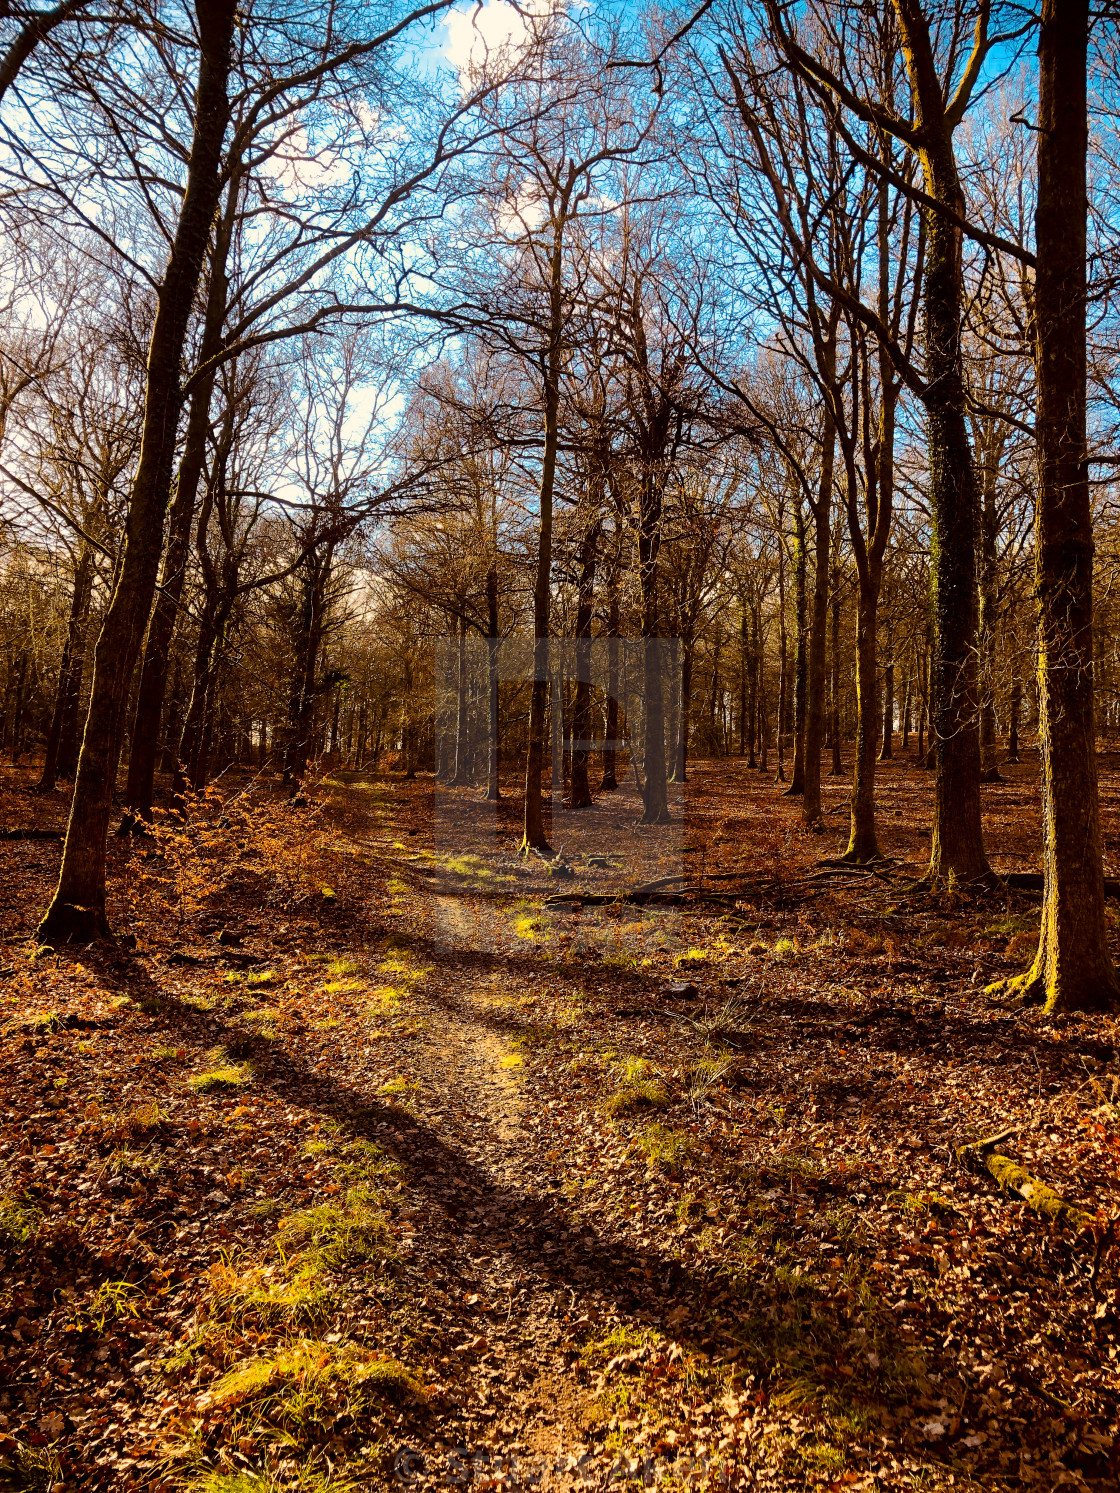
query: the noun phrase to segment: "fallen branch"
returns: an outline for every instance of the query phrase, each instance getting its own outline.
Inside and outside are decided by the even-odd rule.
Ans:
[[[955,1155],[961,1165],[981,1163],[1002,1189],[1016,1192],[1038,1212],[1057,1224],[1069,1224],[1078,1232],[1095,1230],[1097,1223],[1096,1215],[1066,1201],[1047,1184],[1034,1176],[1011,1158],[992,1148],[1016,1132],[1012,1129],[1000,1132],[983,1140],[958,1147]]]
[[[65,831],[61,829],[11,828],[0,831],[0,840],[11,841],[25,840],[32,841],[61,841],[65,835]]]
[[[1044,878],[1042,872],[1011,872],[1000,877],[1008,888],[1017,891],[1042,893],[1044,889]],[[1120,898],[1120,878],[1105,877],[1104,882],[1104,889],[1106,896]]]

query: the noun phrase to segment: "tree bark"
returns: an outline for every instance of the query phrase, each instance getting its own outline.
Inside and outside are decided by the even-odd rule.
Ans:
[[[779,525],[778,572],[779,610],[779,679],[776,741],[777,753],[776,781],[785,782],[784,741],[788,725],[788,643],[786,609],[784,536]]]
[[[576,637],[576,682],[572,721],[572,740],[570,805],[572,809],[588,808],[593,806],[588,776],[588,767],[591,750],[591,658],[594,588],[601,522],[597,501],[581,544],[575,629]]]
[[[546,715],[549,701],[549,643],[554,489],[559,437],[559,411],[563,316],[562,283],[564,221],[561,216],[554,225],[549,270],[549,338],[544,361],[544,439],[539,496],[538,552],[533,594],[534,640],[534,666],[530,704],[524,804],[524,820],[521,854],[552,854],[544,827],[541,779],[544,768]]]
[[[979,634],[980,732],[981,778],[983,782],[1002,782],[998,766],[995,709],[994,705],[996,630],[997,615],[996,568],[997,516],[995,497],[998,466],[1004,443],[999,436],[987,441],[983,473],[980,535]]]
[[[1039,484],[1035,528],[1043,826],[1044,897],[1039,948],[1031,969],[1011,985],[1023,999],[1042,1002],[1047,1011],[1114,1010],[1120,1005],[1120,983],[1109,952],[1100,833],[1094,715],[1092,607],[1093,542],[1086,434],[1087,0],[1043,0],[1041,11],[1035,305]]]
[[[603,764],[601,791],[617,791],[617,752],[619,711],[618,704],[618,661],[620,609],[616,578],[612,570],[608,579],[607,638],[608,669],[607,676],[605,733],[602,754]]]
[[[658,603],[658,561],[661,539],[662,495],[659,474],[648,470],[643,474],[639,499],[638,556],[642,608],[645,806],[641,823],[662,824],[669,822],[665,735],[663,645],[660,635]]]
[[[882,743],[879,755],[880,761],[893,759],[894,692],[894,663],[892,661],[885,664],[883,675]]]
[[[808,640],[807,575],[804,512],[801,496],[799,494],[795,506],[795,604],[797,643],[794,678],[794,757],[789,785],[785,791],[786,796],[801,796],[804,792],[806,701],[808,677]]]
[[[826,647],[828,616],[828,588],[831,554],[831,519],[836,437],[835,419],[831,407],[826,407],[822,439],[821,466],[817,498],[813,504],[814,536],[814,563],[812,609],[810,624],[807,701],[805,719],[804,776],[802,822],[815,829],[823,824],[820,773],[825,714],[826,672]],[[835,369],[836,343],[833,329],[825,349],[827,364],[824,377]]]
[[[834,564],[832,574],[831,687],[830,731],[832,756],[830,776],[842,776],[843,772],[840,737],[840,708],[839,704],[840,672],[841,580],[839,566]]]
[[[185,190],[168,264],[160,288],[147,360],[145,406],[139,460],[130,495],[120,569],[95,652],[91,696],[56,893],[38,931],[42,942],[89,938],[109,932],[105,906],[106,842],[131,681],[148,623],[162,549],[181,401],[180,368],[187,328],[220,192],[222,146],[229,116],[228,78],[235,5],[232,0],[195,0],[201,48],[192,144]]]
[[[1009,707],[1008,762],[1019,763],[1019,727],[1021,712],[1022,686],[1017,674],[1013,677],[1010,693]]]
[[[932,529],[931,600],[933,631],[929,724],[936,765],[935,798],[928,879],[933,884],[991,878],[982,834],[976,650],[977,624],[975,541],[978,513],[977,480],[967,428],[967,401],[961,343],[964,297],[961,230],[944,212],[927,211],[923,298],[926,387],[923,397],[927,421]],[[954,152],[953,133],[961,110],[947,102],[934,58],[930,24],[916,0],[894,0],[904,56],[920,124],[916,131],[925,192],[960,220],[966,213]]]
[[[455,731],[454,768],[449,786],[463,786],[469,781],[468,758],[470,731],[467,692],[467,627],[465,622],[460,620],[458,624],[458,634],[456,642],[456,708]]]
[[[487,637],[488,689],[488,747],[486,800],[494,802],[500,801],[500,755],[499,639],[498,577],[496,568],[492,567],[488,571],[486,581],[488,624]]]
[[[59,774],[69,775],[73,771],[77,721],[84,668],[84,647],[94,580],[93,554],[91,548],[83,542],[75,571],[67,634],[60,663],[55,702],[46,744],[44,767],[38,786],[40,792],[53,791]]]
[[[121,829],[129,829],[139,820],[150,821],[159,744],[159,734],[171,650],[190,554],[190,541],[196,497],[204,468],[215,372],[205,373],[192,394],[174,498],[171,505],[160,586],[148,628],[134,714],[125,801],[128,811]],[[227,264],[236,213],[237,191],[231,182],[226,208],[220,219],[212,252],[199,363],[204,366],[219,352],[226,311],[228,288]]]

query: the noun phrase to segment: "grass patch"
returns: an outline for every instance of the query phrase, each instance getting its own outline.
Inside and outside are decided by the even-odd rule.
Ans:
[[[321,1266],[316,1260],[296,1259],[248,1269],[221,1263],[212,1267],[210,1274],[214,1310],[221,1317],[240,1323],[250,1316],[266,1323],[282,1322],[290,1326],[307,1326],[326,1318],[333,1298]]]
[[[139,1317],[146,1296],[141,1288],[127,1281],[106,1281],[95,1291],[86,1309],[88,1316],[99,1333],[104,1333],[107,1323],[112,1321]]]
[[[155,1063],[167,1063],[182,1060],[185,1056],[185,1049],[173,1047],[168,1045],[162,1045],[154,1048],[150,1055],[151,1061]]]
[[[635,1137],[636,1143],[647,1156],[652,1164],[671,1174],[677,1174],[693,1149],[693,1140],[687,1133],[676,1131],[658,1122],[649,1126]]]
[[[33,1239],[41,1219],[40,1211],[27,1201],[5,1196],[0,1199],[0,1250],[19,1251],[26,1247]]]
[[[666,1108],[669,1103],[668,1095],[662,1086],[656,1081],[643,1081],[637,1083],[626,1085],[611,1094],[604,1103],[604,1109],[609,1117],[618,1118],[645,1111]]]
[[[135,1151],[126,1144],[117,1148],[109,1158],[109,1168],[114,1174],[119,1175],[130,1172],[149,1177],[156,1175],[163,1167],[163,1157],[147,1151]]]
[[[390,1097],[404,1095],[415,1089],[418,1086],[402,1077],[397,1077],[386,1082],[379,1088],[378,1093],[383,1096]]]
[[[372,1190],[357,1186],[349,1191],[343,1204],[328,1203],[289,1215],[281,1224],[275,1242],[282,1259],[298,1253],[305,1262],[316,1262],[321,1268],[332,1270],[385,1258],[389,1252],[389,1232],[385,1217]]]

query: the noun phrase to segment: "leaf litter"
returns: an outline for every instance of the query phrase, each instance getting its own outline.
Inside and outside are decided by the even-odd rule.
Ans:
[[[516,859],[516,803],[500,805],[497,836],[481,848],[435,842],[430,784],[339,773],[292,806],[249,784],[202,795],[181,823],[112,849],[111,916],[136,944],[42,951],[30,939],[57,863],[57,845],[19,840],[8,847],[0,1187],[0,1477],[13,1487],[215,1489],[625,1483],[772,1488],[1110,1488],[1116,1485],[1120,1282],[1114,1225],[1120,1193],[1120,1033],[1108,1018],[1042,1018],[993,1006],[982,987],[1024,962],[1038,911],[1029,898],[904,897],[897,879],[814,878],[823,845],[775,809],[776,786],[729,763],[694,770],[687,806],[686,882],[721,886],[720,901],[590,902],[623,862],[633,882],[664,873],[655,842],[634,862],[631,801],[618,794],[597,831],[604,865],[581,865],[560,902],[546,865]],[[1016,1163],[1093,1217],[1089,1228],[1058,1228],[957,1151],[995,1133]],[[926,780],[903,761],[885,771],[881,799],[888,853],[918,869]],[[1031,831],[1017,780],[988,797],[988,837],[1000,865],[1026,864]],[[46,822],[23,774],[5,777],[2,812],[10,823]]]

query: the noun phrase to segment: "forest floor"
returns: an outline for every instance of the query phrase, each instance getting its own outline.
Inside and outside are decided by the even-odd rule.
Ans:
[[[517,798],[494,807],[425,779],[337,772],[289,806],[264,782],[224,779],[150,839],[112,843],[110,918],[125,940],[75,950],[35,948],[34,930],[58,867],[56,840],[7,840],[0,894],[0,1486],[49,1490],[210,1489],[212,1493],[359,1488],[664,1486],[778,1489],[1114,1489],[1120,1477],[1120,1257],[1111,1228],[1120,1211],[1120,1022],[1005,1010],[983,995],[987,982],[1025,966],[1034,950],[1038,897],[911,894],[905,880],[927,856],[932,781],[905,756],[882,767],[879,801],[886,876],[817,875],[818,862],[843,848],[847,784],[826,781],[827,832],[809,835],[778,785],[736,760],[695,763],[670,827],[639,830],[633,786],[556,819],[572,876],[517,859]],[[989,851],[1003,871],[1037,866],[1037,764],[1027,761],[984,790]],[[1047,1223],[956,1148],[999,1131],[1000,1148],[1096,1218],[1079,1233]],[[66,802],[33,794],[31,771],[3,770],[0,827],[60,828]],[[617,895],[648,880],[684,874],[711,897],[634,904]],[[1101,773],[1107,860],[1120,861],[1120,758]]]

